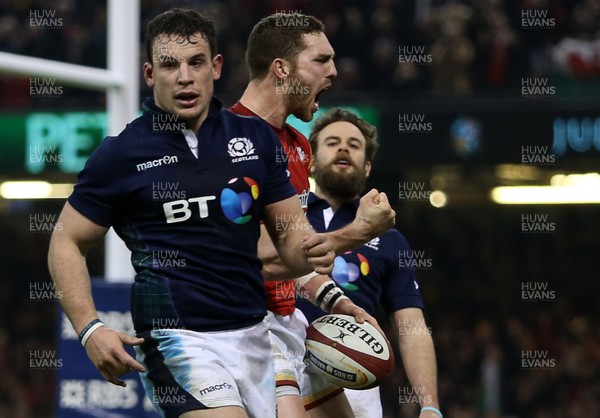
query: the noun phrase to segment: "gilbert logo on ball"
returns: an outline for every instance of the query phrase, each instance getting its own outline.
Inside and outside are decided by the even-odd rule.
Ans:
[[[333,383],[343,387],[355,389],[367,389],[377,386],[392,374],[394,367],[394,358],[390,343],[384,335],[372,325],[368,323],[358,324],[352,316],[347,315],[331,314],[322,317],[314,321],[307,329],[306,345],[307,349],[307,358],[311,367],[316,370]]]

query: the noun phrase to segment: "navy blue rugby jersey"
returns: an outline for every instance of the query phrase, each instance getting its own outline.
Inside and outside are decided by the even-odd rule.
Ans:
[[[411,307],[423,308],[424,306],[416,278],[414,264],[405,262],[412,252],[408,243],[402,234],[395,229],[390,229],[382,235],[370,241],[361,247],[336,257],[333,271],[330,275],[352,301],[373,316],[377,313],[379,303],[383,305],[385,312],[389,315],[398,310]],[[311,193],[309,196],[307,216],[314,229],[319,232],[333,231],[341,228],[354,220],[359,200],[343,205],[334,213],[328,202]],[[326,313],[306,299],[297,299],[297,306],[306,316],[309,323]]]
[[[296,191],[287,178],[285,160],[279,142],[267,124],[256,119],[237,115],[223,108],[216,98],[212,99],[207,117],[199,131],[197,144],[188,145],[175,116],[160,110],[149,97],[144,103],[142,116],[134,120],[116,137],[107,137],[89,158],[68,201],[76,210],[95,223],[107,227],[112,226],[132,252],[132,261],[136,274],[132,290],[132,309],[133,321],[137,332],[160,328],[183,328],[200,331],[235,329],[259,322],[266,314],[264,284],[260,271],[262,264],[257,255],[257,245],[262,207],[295,195]],[[197,146],[197,158],[190,147]]]

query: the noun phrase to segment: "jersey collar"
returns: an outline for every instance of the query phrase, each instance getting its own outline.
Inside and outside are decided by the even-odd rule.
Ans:
[[[331,205],[324,199],[318,196],[312,192],[310,192],[308,199],[308,206],[315,205],[320,205],[324,207],[330,207]],[[354,209],[358,208],[360,201],[359,197],[350,203],[345,203],[342,207],[348,206],[352,206]]]
[[[153,114],[167,114],[169,113],[160,108],[156,105],[153,97],[147,97],[142,105],[142,109],[144,113]],[[209,104],[209,108],[207,116],[205,121],[212,118],[216,114],[222,109],[223,105],[221,101],[215,96],[213,96]]]

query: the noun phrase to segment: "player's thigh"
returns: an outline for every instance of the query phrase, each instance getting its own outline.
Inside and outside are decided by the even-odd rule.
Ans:
[[[228,406],[224,407],[214,408],[202,410],[189,411],[179,416],[179,418],[249,418],[246,412],[243,408],[235,406]]]
[[[304,407],[302,400],[299,396],[290,395],[286,396],[277,396],[278,414],[278,418],[308,418],[308,415]]]
[[[326,418],[330,417],[343,418],[353,418],[355,417],[348,401],[344,393],[341,393],[309,410],[308,414],[310,418]]]

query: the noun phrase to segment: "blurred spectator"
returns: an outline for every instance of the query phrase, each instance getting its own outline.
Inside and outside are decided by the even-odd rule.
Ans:
[[[597,41],[600,33],[600,4],[595,0],[572,0],[561,2],[554,0],[418,0],[411,2],[396,0],[380,0],[373,2],[338,0],[316,4],[305,0],[282,0],[275,2],[226,0],[222,1],[142,0],[140,42],[148,18],[171,6],[195,4],[215,20],[220,35],[219,46],[226,60],[221,80],[216,86],[218,94],[226,98],[239,96],[247,81],[247,72],[244,61],[246,39],[254,23],[267,14],[286,11],[312,13],[322,19],[343,71],[340,85],[333,84],[333,90],[377,90],[383,95],[398,93],[411,93],[410,97],[434,95],[512,94],[517,96],[522,78],[553,76],[554,66],[560,73],[576,79],[599,80],[600,76]],[[102,68],[106,66],[106,0],[91,0],[86,2],[38,0],[14,3],[6,0],[0,2],[0,51],[24,54]],[[63,20],[63,27],[54,29],[32,28],[29,23],[30,10],[50,10]],[[398,48],[406,45],[427,48],[424,53],[432,56],[430,66],[398,61]],[[93,106],[102,106],[103,96],[96,93],[71,92],[67,89],[63,104],[74,108],[84,101]],[[13,107],[12,97],[17,97],[21,105],[48,106],[45,102],[27,101],[24,93],[15,88],[0,91],[0,107]],[[541,20],[532,19],[532,27],[522,21],[524,16],[539,16]]]
[[[437,35],[431,46],[432,64],[432,90],[436,93],[455,95],[464,95],[470,93],[472,89],[472,82],[471,65],[474,59],[475,50],[473,42],[467,37],[467,26],[472,17],[472,10],[468,7],[456,2],[450,2],[436,10],[432,17]]]

